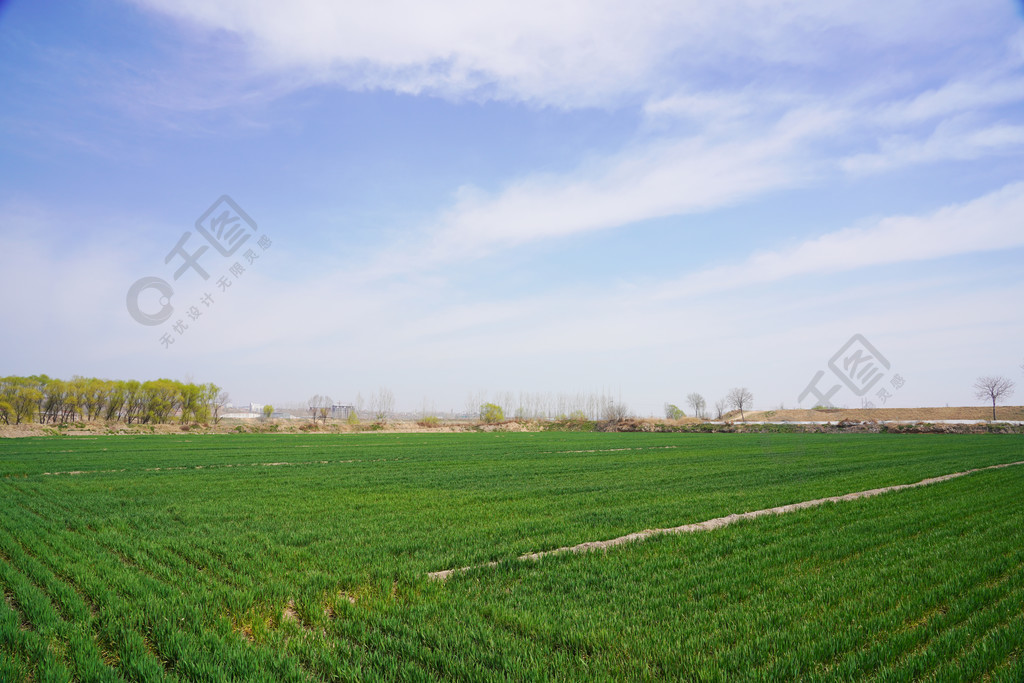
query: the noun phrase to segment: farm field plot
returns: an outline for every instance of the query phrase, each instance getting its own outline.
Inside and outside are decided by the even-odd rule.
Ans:
[[[0,680],[268,680],[684,678],[717,680],[846,679],[859,677],[1022,680],[1024,634],[1024,466],[990,471],[916,490],[748,522],[709,533],[656,539],[595,554],[551,557],[536,563],[510,562],[432,583],[425,573],[662,527],[1024,459],[1020,436],[576,434],[572,433],[329,436],[215,435],[22,439],[0,445]]]

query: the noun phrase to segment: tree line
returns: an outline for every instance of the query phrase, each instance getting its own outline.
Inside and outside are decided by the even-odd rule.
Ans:
[[[466,416],[478,415],[483,422],[494,421],[500,410],[501,419],[532,420],[557,419],[618,421],[629,417],[631,412],[626,405],[606,391],[598,393],[565,393],[521,392],[517,395],[510,391],[499,392],[489,399],[486,391],[473,391],[467,395],[465,411]]]
[[[25,377],[0,377],[0,424],[18,424],[35,421],[42,424],[100,420],[118,422],[145,424],[168,423],[176,420],[183,424],[219,421],[220,412],[229,397],[215,383],[199,384],[166,379],[159,379],[142,382],[134,380],[111,380],[76,376],[69,380],[50,378],[44,374]]]
[[[730,390],[726,397],[721,399],[714,404],[715,414],[713,419],[722,419],[729,408],[740,411],[741,419],[745,419],[744,412],[752,408],[753,394],[745,387],[737,387]],[[687,404],[690,408],[693,416],[703,420],[711,418],[705,398],[699,393],[694,392],[687,395]],[[665,415],[667,419],[678,419],[686,416],[686,412],[674,404],[665,403]]]

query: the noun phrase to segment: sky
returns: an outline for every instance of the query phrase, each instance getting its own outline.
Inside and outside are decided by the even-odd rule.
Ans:
[[[971,385],[981,375],[1005,375],[1024,385],[1024,10],[1007,0],[896,0],[882,4],[844,0],[550,0],[345,3],[322,0],[9,0],[0,6],[0,374],[186,380],[218,383],[239,403],[300,403],[315,393],[348,403],[386,387],[400,410],[463,411],[471,400],[510,392],[611,394],[638,415],[651,415],[697,391],[712,404],[734,387],[748,387],[757,409],[812,407],[826,393],[834,405],[889,407],[979,405]]]

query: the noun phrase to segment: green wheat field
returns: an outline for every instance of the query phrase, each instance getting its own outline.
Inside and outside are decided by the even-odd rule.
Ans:
[[[751,434],[544,433],[304,435],[199,435],[26,438],[0,442],[0,681],[640,680],[775,681],[779,680],[1024,681],[1024,466],[985,471],[934,485],[748,521],[705,533],[663,536],[598,552],[516,561],[518,555],[791,503],[891,485],[1024,459],[1024,440],[1019,435]],[[491,562],[500,563],[434,581],[427,572]]]

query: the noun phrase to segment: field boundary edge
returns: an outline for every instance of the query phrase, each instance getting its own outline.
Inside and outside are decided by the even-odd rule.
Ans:
[[[520,561],[538,560],[549,555],[592,552],[630,543],[639,542],[658,535],[693,533],[718,529],[745,519],[752,519],[769,515],[779,515],[820,506],[829,503],[836,503],[878,496],[886,493],[928,486],[983,471],[1024,465],[1024,461],[1008,462],[924,479],[914,483],[894,485],[789,504],[742,513],[735,513],[695,523],[666,528],[647,529],[608,540],[586,542],[575,545],[520,555],[515,560]],[[476,569],[498,566],[502,561],[493,561],[481,564],[432,572],[427,573],[429,579],[443,581],[453,575]]]

